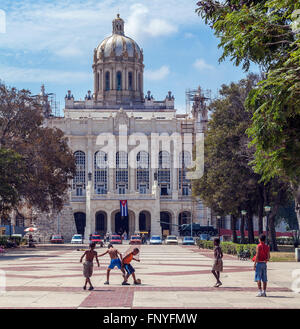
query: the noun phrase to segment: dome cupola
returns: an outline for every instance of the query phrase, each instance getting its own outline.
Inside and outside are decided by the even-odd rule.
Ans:
[[[143,73],[144,69],[143,58],[143,52],[135,41],[125,35],[124,28],[124,21],[118,14],[112,23],[112,35],[103,40],[94,51],[94,62],[93,66],[94,74],[94,87],[96,99],[106,104],[131,104],[143,102]]]

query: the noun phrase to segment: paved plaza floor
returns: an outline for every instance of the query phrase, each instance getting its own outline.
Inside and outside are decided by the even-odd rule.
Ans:
[[[0,268],[6,276],[6,290],[0,294],[0,308],[78,308],[156,308],[194,308],[214,309],[223,308],[300,308],[300,294],[291,290],[293,270],[300,269],[300,263],[268,263],[268,298],[256,297],[257,290],[254,278],[253,263],[249,261],[241,261],[232,256],[224,255],[224,271],[221,276],[223,286],[214,289],[215,281],[210,271],[212,263],[213,253],[208,250],[201,250],[194,246],[165,246],[155,246],[145,245],[141,246],[140,263],[132,261],[137,275],[142,281],[141,286],[133,286],[131,277],[129,280],[130,286],[122,286],[121,272],[116,269],[111,272],[110,286],[103,285],[106,280],[106,269],[109,263],[108,255],[100,258],[100,269],[95,265],[92,280],[95,291],[82,290],[84,279],[82,275],[82,265],[78,262],[83,252],[65,245],[50,248],[40,247],[33,250],[25,249],[10,252],[0,257]],[[122,245],[117,248],[123,253],[129,245]],[[104,252],[106,248],[97,248],[98,253]]]

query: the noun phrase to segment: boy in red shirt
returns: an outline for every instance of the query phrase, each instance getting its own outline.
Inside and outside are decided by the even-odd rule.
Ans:
[[[140,260],[133,257],[135,256],[139,253],[139,249],[138,248],[134,248],[134,250],[123,258],[122,261],[122,268],[124,268],[125,269],[127,273],[124,277],[124,281],[123,281],[122,285],[129,285],[129,283],[127,282],[130,275],[132,275],[134,282],[134,284],[140,284],[140,282],[136,279],[135,274],[135,270],[130,263],[131,263],[132,260],[134,260],[138,262],[140,262]]]
[[[266,236],[262,233],[259,238],[259,243],[256,248],[256,254],[254,258],[255,282],[256,281],[258,285],[259,292],[256,297],[266,297],[267,279],[267,262],[270,258],[270,247],[265,244]],[[263,283],[263,291],[261,288],[261,280]]]

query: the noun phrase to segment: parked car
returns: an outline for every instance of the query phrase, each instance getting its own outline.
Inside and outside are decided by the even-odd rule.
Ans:
[[[122,240],[120,235],[112,235],[110,239],[110,243],[115,244],[122,244]]]
[[[142,240],[140,236],[138,235],[132,235],[129,243],[131,245],[137,244],[141,244],[142,242]]]
[[[177,244],[178,246],[178,241],[177,236],[171,235],[167,236],[167,237],[165,241],[166,244]]]
[[[182,245],[195,245],[195,242],[193,237],[191,236],[185,236],[182,241]]]
[[[104,241],[103,243],[104,238],[102,236],[98,235],[92,235],[91,240],[92,243],[99,244],[102,248],[104,244]]]
[[[207,240],[207,241],[211,240],[211,236],[208,234],[200,234],[199,239],[202,240]]]
[[[160,236],[158,235],[153,235],[150,239],[150,245],[160,245],[162,244],[162,240]]]
[[[63,244],[64,242],[63,236],[61,235],[52,235],[50,241],[52,243]]]
[[[71,244],[75,243],[76,244],[82,244],[83,242],[83,238],[81,234],[77,234],[73,235],[73,236],[71,240]]]

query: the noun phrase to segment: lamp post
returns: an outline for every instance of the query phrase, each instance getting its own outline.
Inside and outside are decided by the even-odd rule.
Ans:
[[[218,215],[217,217],[216,215],[218,227],[218,235],[220,239],[220,222],[221,216]]]
[[[269,234],[268,235],[269,227],[269,214],[271,210],[271,207],[269,206],[265,206],[264,209],[266,213],[267,217],[266,230],[266,242],[268,246],[269,242],[269,238],[268,236]]]
[[[244,231],[245,215],[246,217],[247,212],[246,210],[242,210],[241,212],[242,216],[242,221],[240,230],[241,236],[241,243],[244,243],[245,234]],[[249,236],[249,230],[248,232],[248,238]]]

